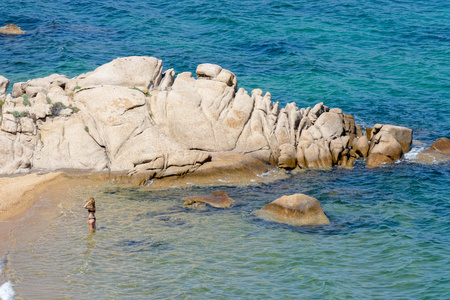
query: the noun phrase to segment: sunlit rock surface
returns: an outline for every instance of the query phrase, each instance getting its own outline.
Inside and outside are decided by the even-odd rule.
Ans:
[[[2,106],[2,120],[0,128],[0,174],[24,173],[39,170],[48,171],[62,169],[88,170],[132,177],[135,183],[144,184],[150,179],[184,175],[219,164],[213,158],[227,153],[243,155],[249,159],[240,159],[248,162],[253,160],[284,169],[309,168],[352,167],[356,159],[366,157],[370,166],[380,165],[375,158],[383,162],[391,162],[401,158],[409,149],[412,138],[412,130],[402,127],[376,124],[370,136],[364,136],[360,127],[355,124],[354,117],[337,108],[330,108],[322,103],[306,108],[298,108],[294,102],[283,108],[271,101],[271,95],[255,88],[251,93],[239,87],[234,73],[212,64],[202,64],[197,67],[196,76],[187,71],[176,75],[173,69],[163,71],[162,61],[152,57],[134,57],[117,58],[93,71],[73,78],[57,74],[14,84],[11,94],[5,94],[10,81],[0,76],[0,99]]]
[[[320,203],[317,199],[303,194],[296,194],[292,195],[284,196],[266,205],[260,210],[256,212],[258,216],[267,220],[296,226],[305,225],[319,225],[328,224],[330,221],[324,213]]]

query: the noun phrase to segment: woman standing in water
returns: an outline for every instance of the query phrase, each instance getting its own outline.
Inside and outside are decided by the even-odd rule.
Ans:
[[[89,200],[84,206],[85,209],[88,209],[89,214],[88,217],[88,222],[90,231],[95,231],[96,226],[95,225],[96,221],[95,212],[96,210],[95,205],[95,201],[93,197],[90,197]]]

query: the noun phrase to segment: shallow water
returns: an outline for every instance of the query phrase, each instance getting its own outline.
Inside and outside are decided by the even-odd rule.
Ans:
[[[238,202],[229,211],[210,208],[195,210],[182,207],[182,196],[194,194],[207,194],[216,189],[196,187],[159,192],[151,192],[136,188],[124,189],[108,185],[93,189],[72,189],[58,210],[45,209],[43,220],[13,231],[15,242],[8,256],[5,272],[20,299],[92,299],[129,298],[133,299],[278,298],[330,299],[343,298],[415,298],[448,299],[450,287],[449,194],[449,164],[426,166],[407,160],[391,166],[367,170],[361,160],[353,170],[307,171],[278,182],[248,187],[219,187]],[[122,56],[140,55],[153,56],[163,60],[164,69],[174,68],[177,74],[186,71],[194,72],[199,63],[216,63],[236,74],[239,86],[248,90],[260,88],[282,104],[294,102],[301,108],[321,102],[354,115],[358,124],[371,127],[377,122],[413,128],[415,139],[423,142],[426,149],[437,137],[450,137],[450,7],[446,1],[334,1],[167,1],[163,3],[146,1],[59,1],[3,0],[0,26],[13,22],[28,32],[19,37],[0,36],[0,74],[16,82],[58,73],[75,76]],[[326,226],[298,228],[265,222],[255,217],[253,211],[283,195],[303,192],[320,200],[332,223]],[[91,194],[98,199],[98,232],[94,235],[86,234],[86,213],[80,208]],[[43,198],[39,205],[50,205],[50,200]]]
[[[58,213],[36,223],[14,231],[14,245],[7,257],[8,276],[20,297],[28,299],[103,299],[107,298],[154,299],[207,299],[302,298],[306,299],[379,298],[421,298],[444,299],[450,297],[448,271],[450,267],[450,225],[448,195],[449,166],[424,166],[404,162],[392,166],[369,170],[358,164],[355,170],[337,169],[326,171],[309,171],[274,183],[240,187],[182,188],[159,192],[133,188],[121,188],[108,184],[95,189],[71,189],[58,208]],[[295,227],[268,222],[257,218],[253,212],[282,195],[302,192],[318,198],[332,223],[324,226]],[[230,209],[218,209],[207,207],[196,209],[182,206],[185,195],[208,194],[215,190],[223,190],[238,202]],[[97,232],[89,235],[82,205],[90,194],[97,198]],[[51,205],[43,199],[39,205]],[[433,177],[432,183],[426,180]]]

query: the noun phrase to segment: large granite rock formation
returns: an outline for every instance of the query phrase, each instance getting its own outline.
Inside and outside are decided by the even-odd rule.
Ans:
[[[0,133],[0,174],[20,173],[36,170],[76,169],[100,171],[106,171],[131,177],[141,184],[150,179],[190,173],[217,160],[216,156],[222,156],[226,153],[238,153],[285,169],[302,168],[327,168],[337,165],[350,168],[357,158],[384,154],[391,161],[398,159],[408,150],[412,137],[412,130],[386,125],[376,125],[371,139],[363,135],[360,127],[355,125],[354,117],[337,108],[330,109],[321,102],[312,107],[299,109],[293,102],[282,108],[271,100],[271,95],[256,89],[249,94],[245,89],[238,88],[236,76],[231,72],[216,65],[202,64],[197,67],[195,79],[190,72],[181,73],[176,76],[172,69],[163,72],[162,61],[151,57],[127,57],[117,59],[90,72],[71,79],[66,76],[57,74],[14,84],[12,94],[5,94],[9,82],[5,77],[0,77],[0,98],[3,114]]]

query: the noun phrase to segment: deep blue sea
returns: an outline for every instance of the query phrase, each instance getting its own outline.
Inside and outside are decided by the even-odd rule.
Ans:
[[[88,192],[71,191],[59,214],[38,225],[24,227],[28,235],[15,230],[17,242],[9,254],[3,271],[20,299],[450,299],[450,164],[424,165],[405,159],[394,165],[368,170],[362,160],[351,170],[306,171],[281,181],[247,187],[220,187],[239,203],[230,210],[207,209],[195,211],[180,207],[185,194],[206,194],[217,188],[194,187],[155,193],[140,189],[125,189],[106,185],[92,191],[100,202],[98,214],[100,228],[94,237],[72,227],[85,226],[85,215],[78,207],[84,204]],[[283,106],[291,101],[304,108],[322,101],[329,107],[338,107],[355,116],[357,124],[370,127],[377,123],[405,126],[414,129],[414,139],[426,143],[413,151],[428,147],[438,137],[450,137],[450,5],[445,0],[358,1],[354,0],[294,1],[171,1],[3,0],[0,11],[0,27],[13,22],[27,32],[21,36],[0,36],[0,73],[14,83],[57,73],[72,77],[89,71],[118,57],[140,55],[161,58],[165,70],[174,68],[176,73],[195,70],[199,63],[213,63],[232,71],[237,77],[239,86],[249,90],[260,88]],[[317,228],[298,228],[268,223],[257,219],[252,212],[281,196],[300,192],[318,198],[332,224]],[[122,207],[134,207],[127,215],[120,211]]]

